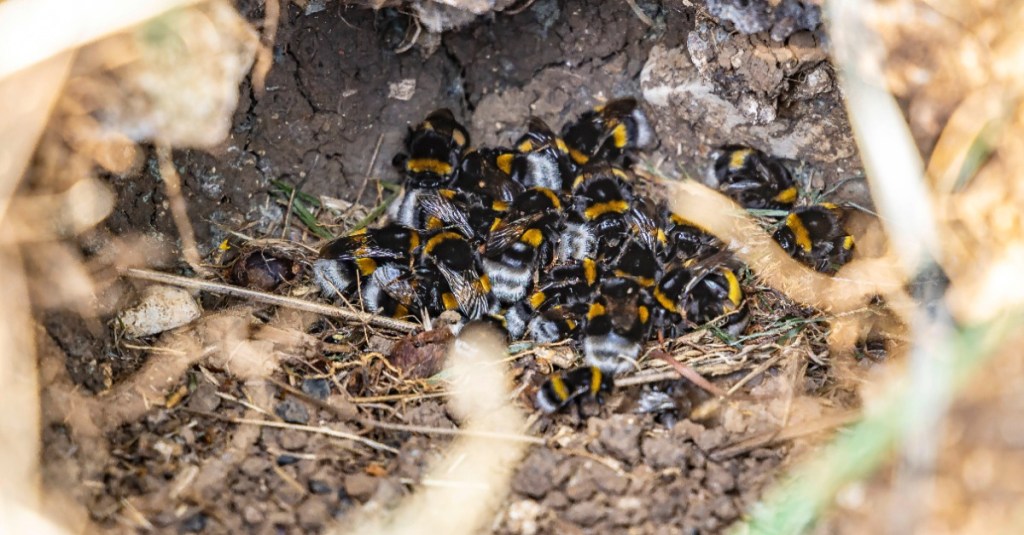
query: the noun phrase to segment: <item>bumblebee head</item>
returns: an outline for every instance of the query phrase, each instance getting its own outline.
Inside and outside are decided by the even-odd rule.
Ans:
[[[774,240],[778,243],[787,254],[791,255],[795,254],[797,247],[797,243],[796,236],[790,228],[784,226],[775,232],[773,236]]]

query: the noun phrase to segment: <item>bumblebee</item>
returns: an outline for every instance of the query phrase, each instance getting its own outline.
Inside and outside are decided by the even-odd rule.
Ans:
[[[567,191],[571,185],[574,174],[573,165],[569,157],[569,150],[564,141],[553,132],[547,124],[537,117],[529,118],[527,133],[520,137],[515,146],[518,153],[512,161],[511,178],[527,187],[543,187],[556,191]]]
[[[677,266],[667,271],[653,291],[655,329],[664,336],[674,337],[722,317],[726,317],[719,326],[732,336],[737,336],[745,329],[749,314],[743,303],[743,294],[735,273],[727,267],[719,265],[709,269],[702,269],[691,262],[687,265]]]
[[[361,300],[366,310],[372,313],[397,318],[403,318],[417,315],[420,309],[419,292],[417,288],[417,281],[412,271],[408,267],[395,264],[385,264],[374,270],[362,288]]]
[[[561,202],[555,193],[545,188],[531,188],[517,198],[510,209],[508,219],[497,221],[491,231],[484,247],[483,258],[484,271],[489,278],[492,295],[498,304],[510,305],[524,299],[533,283],[535,268],[550,261],[552,243],[554,239],[554,230],[560,222]]]
[[[615,161],[628,151],[646,148],[654,143],[654,133],[646,116],[634,98],[624,98],[611,101],[582,114],[576,121],[565,126],[562,135],[570,157],[575,164],[582,166],[596,159]]]
[[[558,257],[562,261],[575,260],[604,254],[629,228],[629,214],[633,197],[632,190],[627,181],[629,176],[621,169],[603,163],[589,166],[576,178],[572,189],[573,205],[566,219],[566,227],[560,243]]]
[[[750,209],[789,209],[797,199],[798,192],[792,177],[787,169],[778,159],[771,157],[756,149],[737,145],[731,145],[720,148],[713,168],[719,189],[744,207]]]
[[[669,212],[666,218],[667,223],[665,232],[669,243],[671,244],[668,258],[674,258],[682,260],[705,257],[716,253],[722,249],[723,245],[720,240],[696,224],[677,214]]]
[[[646,243],[637,238],[632,238],[626,243],[612,263],[612,272],[616,277],[627,278],[634,281],[642,287],[647,288],[653,287],[661,274],[661,266],[655,251]]]
[[[402,170],[406,178],[406,185],[411,188],[437,188],[449,181],[470,141],[468,131],[456,121],[451,110],[445,108],[432,111],[424,121],[411,128],[405,140],[406,154],[398,154],[392,162]]]
[[[302,265],[283,254],[279,254],[270,248],[256,248],[244,252],[234,261],[227,275],[233,284],[265,291],[272,291],[282,284],[292,281],[302,270]]]
[[[556,265],[543,275],[537,291],[529,296],[529,305],[531,309],[541,311],[551,307],[559,305],[574,306],[578,304],[589,304],[596,296],[599,279],[599,269],[594,259],[586,258],[577,263]]]
[[[442,231],[429,238],[423,246],[418,273],[422,281],[423,301],[431,314],[439,314],[446,310],[457,310],[471,320],[481,317],[489,310],[488,296],[490,285],[487,276],[479,275],[476,264],[476,256],[472,246],[463,235],[452,231]]]
[[[584,355],[584,361],[587,365],[599,367],[603,373],[612,375],[626,371],[633,366],[640,354],[642,342],[648,333],[649,308],[642,303],[641,288],[635,281],[622,278],[612,278],[601,282],[601,296],[588,308],[582,343]]]
[[[410,265],[415,251],[420,245],[420,235],[416,230],[397,224],[392,224],[376,229],[362,229],[343,237],[337,238],[325,244],[319,252],[319,257],[313,264],[314,279],[325,295],[336,295],[344,293],[355,281],[357,277],[370,277],[381,264]]]
[[[573,307],[562,305],[557,305],[544,311],[536,313],[528,323],[527,330],[530,339],[537,343],[550,343],[572,337],[577,330],[578,325],[576,319],[586,312],[586,306],[581,311],[579,306]]]
[[[601,369],[593,366],[586,366],[554,374],[543,384],[537,393],[535,400],[537,408],[548,414],[554,413],[561,410],[573,402],[580,404],[586,399],[592,399],[603,405],[603,394],[610,392],[614,389],[614,381],[611,375],[603,373]]]
[[[512,179],[513,163],[516,153],[508,149],[500,148],[481,148],[468,152],[463,158],[453,178],[448,187],[503,202],[512,202],[524,189],[523,185]]]
[[[853,236],[847,233],[842,224],[843,213],[839,207],[829,202],[797,209],[788,215],[783,226],[774,233],[773,237],[787,253],[816,270],[825,273],[833,273],[841,266],[851,259],[854,246]]]

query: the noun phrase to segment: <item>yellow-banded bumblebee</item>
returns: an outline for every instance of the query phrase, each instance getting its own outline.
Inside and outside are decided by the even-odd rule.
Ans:
[[[533,341],[539,343],[550,343],[573,337],[578,327],[577,321],[586,310],[585,305],[582,309],[579,305],[572,307],[564,305],[557,305],[534,314],[527,326],[527,331]]]
[[[370,277],[380,265],[391,263],[408,266],[420,244],[420,234],[415,230],[398,224],[391,224],[380,228],[360,230],[326,243],[321,249],[313,267],[315,281],[326,295],[334,295],[344,293],[355,281],[357,277]]]
[[[604,255],[607,251],[608,245],[612,244],[626,232],[629,226],[629,214],[633,197],[632,190],[628,182],[628,175],[622,170],[604,163],[586,166],[574,181],[572,192],[572,208],[567,215],[565,229],[559,248],[558,257],[561,261],[576,260],[597,255]]]
[[[561,217],[561,202],[554,192],[545,188],[531,188],[519,196],[513,203],[506,220],[497,221],[491,231],[483,250],[483,267],[490,281],[492,295],[499,305],[510,305],[525,298],[532,285],[536,268],[543,263],[550,261],[552,243],[557,239],[554,234]]]
[[[417,287],[418,282],[413,273],[408,267],[396,264],[384,264],[377,268],[366,280],[362,287],[361,299],[364,306],[367,311],[375,314],[398,318],[418,315],[420,307],[419,294]]]
[[[398,154],[392,162],[403,171],[406,178],[406,185],[411,188],[433,188],[440,187],[448,181],[458,165],[463,152],[469,145],[470,140],[468,131],[455,119],[451,110],[445,108],[432,111],[424,121],[411,128],[405,140],[406,154]]]
[[[559,305],[573,306],[579,304],[589,304],[595,297],[600,274],[596,260],[586,257],[582,261],[570,264],[564,264],[556,265],[542,275],[537,291],[529,296],[529,307],[534,310],[544,310],[552,306]]]
[[[486,275],[480,276],[477,268],[475,251],[464,235],[453,231],[442,231],[430,237],[423,246],[420,259],[420,268],[416,270],[420,276],[424,304],[430,313],[435,315],[447,310],[458,310],[471,320],[481,317],[489,310],[488,296],[490,285]]]
[[[612,262],[611,272],[617,277],[632,279],[642,287],[646,288],[653,287],[661,274],[661,266],[657,255],[650,245],[633,236],[621,248],[619,253]]]
[[[568,191],[574,177],[574,169],[569,157],[569,150],[564,141],[553,132],[547,124],[537,117],[531,117],[528,123],[528,131],[516,143],[515,147],[518,152],[513,161],[511,174],[513,179],[527,187],[543,187],[556,191]]]
[[[743,302],[743,293],[735,273],[726,266],[709,262],[712,266],[704,269],[697,266],[677,266],[668,270],[653,291],[654,305],[654,328],[669,337],[677,336],[706,323],[725,317],[719,327],[732,336],[738,335],[747,326],[748,312]]]
[[[699,226],[679,215],[670,212],[667,217],[666,233],[668,241],[671,245],[670,258],[676,258],[684,260],[697,257],[705,257],[715,253],[722,249],[722,243],[714,236]]]
[[[482,195],[490,199],[506,202],[512,202],[524,189],[524,185],[512,179],[513,163],[516,153],[508,149],[498,148],[481,148],[467,152],[463,158],[449,187],[455,189],[473,194]]]
[[[634,98],[624,98],[611,101],[584,113],[574,122],[569,124],[563,129],[562,138],[567,146],[570,157],[575,164],[584,165],[595,159],[615,161],[628,151],[646,148],[654,144],[654,133],[646,116]]]
[[[853,236],[847,233],[842,224],[843,214],[839,207],[830,203],[821,204],[800,208],[788,214],[782,227],[775,232],[773,237],[787,253],[820,272],[832,273],[851,259],[854,246]]]
[[[720,190],[746,208],[753,209],[787,209],[795,203],[798,192],[794,182],[787,168],[778,160],[756,149],[738,145],[731,145],[720,148],[714,163],[714,173]]]
[[[592,366],[586,366],[554,374],[544,383],[538,391],[535,399],[537,408],[548,414],[559,411],[575,401],[578,405],[586,399],[593,399],[600,404],[603,403],[603,394],[610,392],[614,389],[614,381],[612,376],[603,372],[600,368]]]
[[[582,343],[584,355],[584,361],[587,365],[599,367],[604,373],[612,375],[626,371],[634,366],[640,354],[641,344],[648,334],[649,308],[641,302],[641,288],[635,281],[621,278],[613,278],[602,281],[600,297],[588,308]]]

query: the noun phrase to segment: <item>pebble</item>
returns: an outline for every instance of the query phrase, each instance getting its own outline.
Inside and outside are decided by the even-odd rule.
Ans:
[[[316,494],[329,494],[333,490],[330,485],[325,482],[321,480],[315,479],[311,479],[308,483],[308,487],[311,493]]]
[[[306,424],[309,420],[309,414],[305,405],[289,397],[275,407],[275,413],[287,422],[297,424]]]
[[[365,501],[371,497],[379,484],[379,479],[365,474],[352,474],[345,477],[344,484],[344,489],[348,496],[360,501]]]
[[[251,504],[244,507],[242,513],[243,520],[250,525],[257,525],[263,522],[264,518],[264,514],[259,508]]]
[[[280,429],[277,434],[277,441],[281,448],[291,451],[301,450],[305,448],[308,443],[309,437],[306,432],[286,429]]]
[[[191,394],[187,403],[187,408],[194,411],[212,413],[220,406],[221,399],[217,394],[216,386],[204,381],[197,386],[195,390]]]
[[[605,517],[606,511],[606,507],[593,501],[574,504],[567,509],[564,514],[564,518],[580,526],[586,527],[594,525]]]
[[[545,447],[536,450],[527,457],[513,478],[512,487],[518,493],[537,499],[544,497],[554,486],[553,474],[557,465],[556,455]]]
[[[252,477],[257,477],[261,475],[270,468],[270,462],[262,456],[251,456],[242,461],[239,467],[240,471],[246,475]]]
[[[312,497],[307,499],[300,505],[295,510],[297,520],[300,528],[308,532],[314,531],[321,527],[330,516],[328,506],[323,499]]]
[[[288,454],[282,454],[277,457],[276,462],[277,466],[285,466],[297,463],[300,459],[298,457]]]
[[[637,462],[640,458],[639,438],[643,429],[635,416],[629,415],[616,414],[609,418],[600,428],[598,439],[600,443],[608,453],[617,459],[631,464]]]
[[[203,531],[206,526],[206,515],[200,512],[188,517],[182,521],[179,531],[185,533],[197,533]]]
[[[687,451],[690,445],[665,436],[655,436],[643,439],[642,450],[644,458],[653,468],[658,469],[677,468],[684,469],[686,465]]]
[[[571,477],[565,487],[565,494],[571,501],[578,502],[589,499],[597,491],[597,487],[592,476],[589,471],[589,468],[584,465],[584,469],[578,472]]]
[[[331,382],[325,378],[310,378],[303,381],[301,387],[302,391],[314,398],[321,400],[325,400],[331,395]]]

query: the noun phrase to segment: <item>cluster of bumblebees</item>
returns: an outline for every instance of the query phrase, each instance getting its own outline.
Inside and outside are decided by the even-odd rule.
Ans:
[[[583,354],[585,366],[552,376],[538,392],[537,405],[548,413],[612,389],[612,377],[634,366],[647,339],[673,337],[710,322],[734,336],[746,328],[748,313],[732,261],[716,238],[658,202],[634,193],[634,176],[626,169],[632,154],[654,144],[653,130],[635,98],[612,101],[583,114],[557,134],[541,120],[533,117],[513,148],[471,148],[469,134],[448,109],[436,110],[409,131],[404,150],[394,161],[404,174],[404,195],[390,206],[388,224],[342,236],[322,246],[313,274],[325,295],[359,300],[368,312],[394,317],[433,316],[454,310],[468,321],[489,321],[501,327],[511,340],[528,339],[542,344],[571,338]],[[714,166],[720,189],[748,208],[791,209],[798,191],[784,165],[757,150],[735,146],[723,148]],[[838,207],[825,204],[792,210],[774,235],[778,242],[795,257],[824,272],[848,260],[853,242],[843,230]]]

